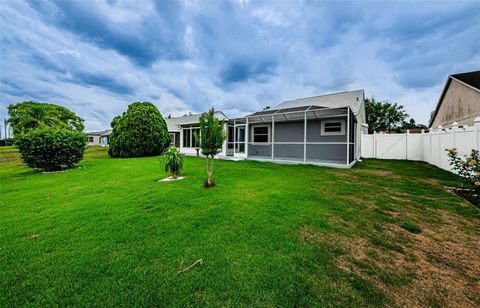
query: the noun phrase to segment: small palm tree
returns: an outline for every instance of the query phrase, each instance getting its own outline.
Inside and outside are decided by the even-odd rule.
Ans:
[[[165,172],[170,172],[173,179],[176,179],[177,177],[180,173],[183,167],[183,158],[176,147],[174,146],[170,146],[164,154],[163,154],[161,158],[161,162],[165,170]]]

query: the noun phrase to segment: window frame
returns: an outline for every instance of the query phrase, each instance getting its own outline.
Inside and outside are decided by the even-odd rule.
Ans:
[[[200,127],[198,126],[192,126],[190,127],[182,127],[182,148],[188,148],[193,149],[201,147],[199,146],[201,145],[196,145],[195,143],[193,131],[197,131],[198,130],[199,135],[200,133]],[[189,135],[188,136],[189,141],[187,146],[184,145],[185,137],[185,135]]]
[[[252,128],[251,136],[252,138],[252,143],[260,145],[266,145],[270,144],[271,140],[271,129],[270,125],[261,124],[259,125],[253,125]],[[260,127],[266,127],[267,129],[267,141],[257,142],[255,140],[255,128],[259,128]],[[260,134],[259,135],[263,136],[266,134]]]
[[[190,132],[191,130],[191,148],[199,148],[200,146],[200,144],[196,144],[197,140],[196,142],[194,135],[194,131],[197,131],[200,138],[200,127],[191,127]]]
[[[94,136],[88,136],[88,142],[90,143],[94,143],[95,141],[94,140]]]
[[[175,138],[175,133],[173,132],[169,132],[170,139],[170,143],[169,146],[175,146],[176,136]]]
[[[191,148],[191,128],[189,127],[187,128],[182,128],[182,147],[185,148]],[[188,143],[186,146],[186,141],[188,141]],[[188,139],[187,137],[188,135]],[[186,140],[187,139],[189,140]]]
[[[342,136],[346,134],[345,129],[346,124],[344,119],[331,119],[329,120],[322,120],[321,123],[321,136]],[[332,132],[325,131],[325,124],[329,124],[327,123],[340,123],[340,131],[336,131]]]

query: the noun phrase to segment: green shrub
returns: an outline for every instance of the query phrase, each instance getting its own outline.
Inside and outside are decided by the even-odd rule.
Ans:
[[[405,220],[401,226],[403,228],[408,231],[412,233],[420,233],[421,231],[421,227],[409,220]]]
[[[162,154],[170,143],[170,139],[166,123],[158,109],[151,102],[136,102],[128,106],[128,110],[120,116],[114,118],[111,124],[112,128],[112,132],[109,138],[109,150],[108,152],[111,157],[138,157],[153,156]]]
[[[62,128],[45,127],[30,130],[15,137],[15,144],[18,148],[23,160],[29,167],[41,169],[47,171],[56,171],[71,168],[82,159],[86,148],[87,138],[85,133],[67,128]]]
[[[165,172],[170,172],[172,177],[172,178],[176,179],[177,177],[180,173],[183,167],[183,158],[176,147],[174,146],[170,146],[167,151],[162,155],[161,162],[165,170]]]

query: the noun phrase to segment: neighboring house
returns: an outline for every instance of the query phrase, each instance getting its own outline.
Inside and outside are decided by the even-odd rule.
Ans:
[[[108,146],[109,136],[111,134],[111,130],[105,130],[103,131],[91,132],[87,133],[88,143],[89,146],[97,145],[102,146]]]
[[[429,125],[430,128],[436,128],[441,125],[443,127],[448,127],[452,125],[452,123],[456,122],[460,125],[465,125],[472,126],[476,117],[480,115],[480,71],[470,72],[450,75],[447,80]]]
[[[228,137],[219,156],[269,161],[296,163],[306,163],[344,167],[353,165],[360,156],[361,150],[361,138],[360,133],[366,122],[365,113],[364,90],[357,90],[286,101],[268,110],[254,113],[241,118],[229,119],[221,112],[217,112],[217,117],[226,123],[225,127]],[[196,145],[192,134],[198,130],[199,115],[189,115],[182,117],[166,119],[172,141],[184,154],[196,154]]]

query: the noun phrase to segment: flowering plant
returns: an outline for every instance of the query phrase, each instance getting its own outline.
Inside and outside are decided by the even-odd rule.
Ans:
[[[480,193],[480,155],[478,150],[472,149],[470,156],[465,156],[463,159],[459,157],[458,152],[456,148],[450,148],[446,150],[449,158],[449,162],[453,169],[463,180],[462,184],[462,188],[468,187],[473,189],[478,196]]]

